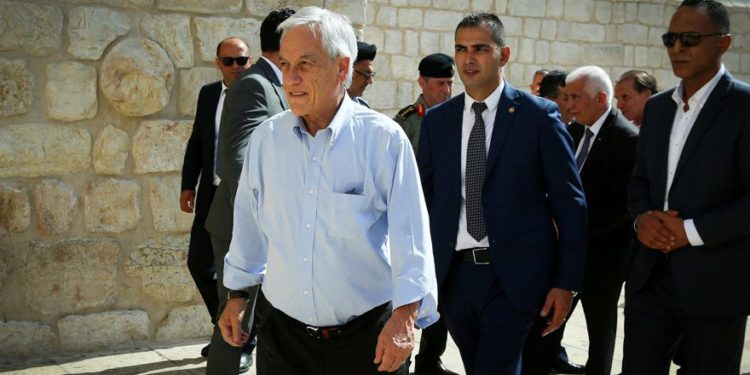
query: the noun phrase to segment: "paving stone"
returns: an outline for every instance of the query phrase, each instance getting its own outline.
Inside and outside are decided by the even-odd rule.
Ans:
[[[0,320],[0,342],[4,343],[0,347],[0,357],[26,357],[32,355],[44,355],[46,352],[55,348],[55,341],[56,337],[49,326],[41,323],[28,321],[10,321]]]
[[[148,315],[145,311],[133,310],[114,311],[84,315],[70,315],[58,320],[58,326],[61,344],[65,349],[84,351],[99,350],[113,346],[132,345],[149,337],[150,329],[150,321]]]
[[[88,232],[105,232],[118,233],[133,229],[136,227],[141,218],[139,203],[140,186],[135,181],[107,178],[91,181],[84,197],[85,224]]]
[[[67,50],[70,54],[77,58],[91,60],[97,60],[101,57],[103,52],[113,41],[122,36],[127,34],[131,29],[131,25],[127,16],[119,12],[100,7],[75,7],[69,11],[68,38],[69,42]]]
[[[63,240],[50,247],[40,242],[32,242],[21,273],[25,285],[34,287],[23,288],[29,310],[51,315],[65,314],[88,308],[112,306],[116,300],[118,280],[118,261],[120,248],[116,241],[109,239],[79,239]],[[69,348],[63,344],[62,348]]]
[[[33,56],[48,56],[58,51],[62,45],[63,14],[59,8],[51,5],[42,5],[25,2],[9,1],[0,1],[0,24],[5,25],[0,31],[0,51],[18,51]]]
[[[97,73],[95,67],[75,62],[64,62],[47,65],[47,82],[45,92],[45,110],[49,118],[64,121],[77,121],[94,118],[97,113],[98,106],[97,95]]]
[[[78,198],[73,187],[67,183],[59,180],[45,179],[35,186],[34,191],[34,199],[37,227],[41,233],[46,235],[63,233],[69,229],[74,217],[76,216],[76,209],[78,205]]]
[[[28,69],[24,60],[16,59],[12,60],[10,59],[0,58],[0,99],[0,117],[6,117],[24,114],[28,112],[31,107],[33,99],[34,78],[32,74]]]

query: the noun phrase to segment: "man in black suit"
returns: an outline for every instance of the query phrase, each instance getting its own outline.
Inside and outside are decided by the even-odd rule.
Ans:
[[[222,76],[222,80],[211,83],[202,87],[199,94],[195,119],[191,135],[188,141],[183,163],[180,201],[180,207],[183,212],[190,213],[196,212],[191,231],[187,262],[188,268],[210,314],[212,323],[216,323],[217,311],[219,302],[216,285],[214,255],[209,235],[204,226],[210,205],[220,180],[215,171],[215,148],[226,89],[232,84],[239,74],[250,67],[247,44],[240,39],[232,37],[221,41],[217,47],[216,65]],[[205,357],[208,352],[208,345],[200,353]],[[196,189],[198,193],[196,201]]]
[[[280,35],[276,30],[279,24],[292,15],[294,11],[287,8],[273,10],[261,23],[260,34],[262,55],[253,66],[239,77],[228,91],[221,120],[221,127],[219,133],[217,159],[221,161],[218,173],[221,180],[206,221],[206,228],[211,236],[217,270],[219,301],[219,316],[226,302],[228,291],[223,284],[223,261],[228,250],[232,236],[234,199],[249,137],[254,128],[268,118],[288,108],[282,86],[282,76],[279,67],[279,45]],[[242,371],[247,369],[252,361],[251,353],[254,348],[254,340],[248,340],[248,344],[243,348],[236,348],[226,343],[223,339],[219,327],[215,324],[207,366],[207,374],[220,374],[236,372],[238,362]],[[252,314],[247,313],[244,324],[252,325]],[[254,304],[255,294],[248,302]]]
[[[684,364],[689,374],[739,374],[747,315],[750,309],[750,167],[750,85],[734,79],[721,63],[722,56],[730,48],[729,19],[726,8],[716,1],[684,0],[671,18],[668,31],[662,37],[675,75],[681,79],[677,87],[655,95],[646,104],[634,171],[629,190],[629,202],[640,244],[626,288],[625,333],[623,370],[626,375],[662,375],[667,371],[675,342],[681,338]]]
[[[597,66],[585,66],[574,70],[566,78],[565,92],[568,97],[568,110],[574,121],[569,127],[576,149],[576,159],[588,205],[588,247],[583,288],[580,298],[586,320],[589,342],[588,360],[586,366],[586,375],[607,375],[611,373],[617,325],[617,304],[630,260],[631,246],[634,237],[627,205],[627,190],[635,159],[638,129],[612,106],[613,86],[607,73]]]

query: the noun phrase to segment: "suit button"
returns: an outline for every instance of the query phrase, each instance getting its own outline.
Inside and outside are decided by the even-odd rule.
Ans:
[[[449,247],[455,247],[455,242],[453,241],[449,241],[448,244]]]

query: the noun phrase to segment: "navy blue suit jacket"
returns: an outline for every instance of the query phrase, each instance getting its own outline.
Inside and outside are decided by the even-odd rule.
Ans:
[[[705,246],[680,248],[671,253],[668,258],[676,291],[686,313],[694,315],[717,316],[750,315],[750,85],[734,79],[727,73],[722,76],[702,109],[689,134],[679,159],[669,194],[669,209],[676,210],[681,217],[692,220]],[[635,167],[629,190],[629,205],[634,218],[646,211],[663,209],[666,188],[670,134],[677,108],[672,96],[674,88],[653,96],[646,104],[637,150]],[[629,290],[637,290],[644,286],[660,253],[641,244],[627,285]]]
[[[553,287],[578,291],[581,287],[587,238],[585,199],[573,157],[571,137],[564,127],[554,103],[515,89],[506,83],[499,102],[488,154],[483,199],[486,226],[494,268],[498,279],[510,302],[519,309],[530,310],[540,308],[548,291]],[[429,213],[438,285],[443,286],[454,255],[461,200],[461,131],[464,93],[428,111],[422,123],[417,158]],[[555,222],[559,229],[559,238],[555,227]]]

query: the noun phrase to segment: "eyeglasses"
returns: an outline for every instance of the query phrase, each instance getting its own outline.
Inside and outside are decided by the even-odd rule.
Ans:
[[[718,32],[716,33],[701,34],[696,32],[692,32],[674,33],[669,32],[662,35],[662,40],[663,44],[667,47],[673,47],[678,39],[683,47],[694,47],[698,45],[701,41],[703,37],[724,35],[726,34]]]
[[[373,78],[376,76],[376,72],[372,72],[368,73],[360,71],[355,69],[354,71],[359,74],[366,78]]]
[[[248,61],[251,58],[248,56],[240,56],[236,57],[221,57],[219,58],[222,64],[227,67],[231,67],[235,62],[240,66],[244,66]]]

